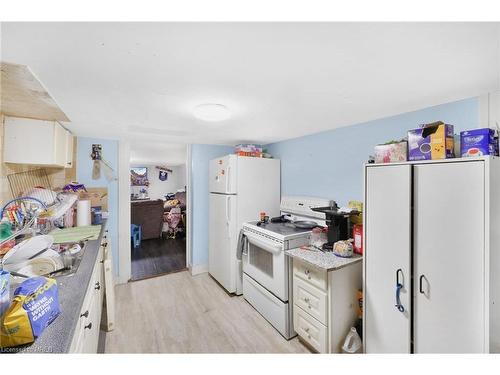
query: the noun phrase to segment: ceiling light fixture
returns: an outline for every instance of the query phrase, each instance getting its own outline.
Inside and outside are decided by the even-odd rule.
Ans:
[[[225,120],[229,118],[231,114],[229,110],[225,105],[213,103],[207,103],[205,104],[201,104],[194,107],[193,112],[194,116],[199,119],[205,121],[214,122],[221,121]]]

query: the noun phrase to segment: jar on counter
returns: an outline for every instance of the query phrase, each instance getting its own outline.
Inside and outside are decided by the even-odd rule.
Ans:
[[[323,244],[327,242],[328,242],[327,235],[327,228],[320,227],[316,227],[312,229],[312,231],[310,239],[310,245],[314,247],[321,248],[322,248]]]

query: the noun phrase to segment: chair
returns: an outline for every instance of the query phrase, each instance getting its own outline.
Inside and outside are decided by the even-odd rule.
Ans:
[[[139,247],[141,243],[141,239],[142,235],[141,226],[133,224],[131,224],[131,239],[132,245],[134,249]]]

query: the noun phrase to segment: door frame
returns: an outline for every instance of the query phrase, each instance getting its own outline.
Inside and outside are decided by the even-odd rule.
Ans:
[[[119,202],[118,213],[118,225],[119,229],[118,244],[118,263],[115,284],[124,284],[130,281],[131,277],[131,250],[130,231],[131,217],[130,194],[130,141],[122,139],[119,142],[119,157],[118,198]],[[191,269],[191,224],[192,220],[191,207],[191,144],[186,144],[186,160],[185,164],[186,182],[186,220],[187,224],[186,233],[186,267]]]

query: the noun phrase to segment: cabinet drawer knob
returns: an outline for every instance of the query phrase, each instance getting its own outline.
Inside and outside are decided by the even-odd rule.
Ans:
[[[80,317],[83,317],[87,318],[89,314],[89,312],[87,309],[85,312],[80,315]]]
[[[309,332],[310,328],[308,326],[306,329],[305,327],[305,332]]]
[[[304,300],[304,302],[309,303],[310,301],[311,300],[307,297],[305,297]]]
[[[92,329],[92,323],[87,324],[89,325],[84,326],[84,329],[90,329],[88,330]]]
[[[311,272],[307,269],[305,269],[304,273],[307,275],[311,274],[309,273]]]
[[[101,286],[99,282],[96,282],[94,290],[95,289],[96,290],[100,290],[101,288]]]

